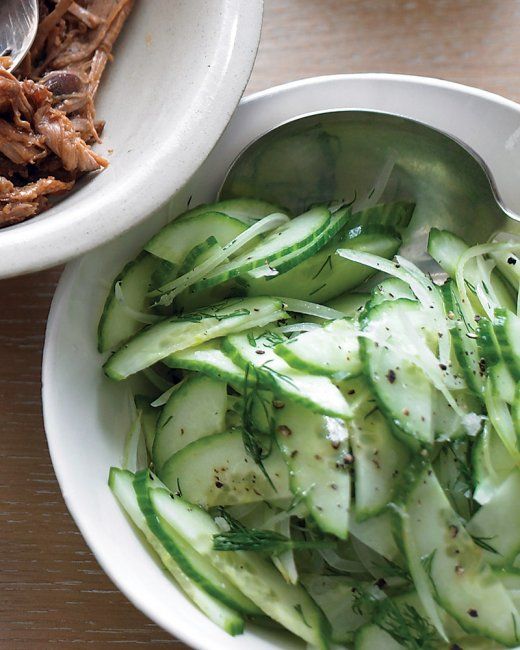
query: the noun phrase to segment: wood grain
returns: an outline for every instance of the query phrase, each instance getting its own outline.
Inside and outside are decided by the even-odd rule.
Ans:
[[[54,269],[42,273],[0,282],[0,650],[19,648],[34,650],[50,646],[66,648],[157,646],[183,647],[132,607],[104,575],[84,543],[64,506],[48,455],[42,424],[40,394],[40,365],[46,318],[60,269]],[[262,42],[248,92],[306,76],[363,71],[383,71],[435,76],[478,86],[520,101],[520,0],[290,0],[266,0]]]

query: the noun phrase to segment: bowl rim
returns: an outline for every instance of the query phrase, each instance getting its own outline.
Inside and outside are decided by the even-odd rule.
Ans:
[[[148,604],[146,596],[139,592],[131,592],[124,582],[124,576],[113,571],[109,563],[105,560],[102,544],[97,542],[95,533],[83,521],[81,509],[74,506],[74,498],[67,490],[63,480],[62,462],[67,462],[60,459],[59,428],[48,401],[53,371],[52,360],[56,343],[56,334],[60,319],[60,311],[63,307],[63,299],[73,285],[75,278],[81,267],[81,259],[72,262],[67,265],[60,279],[52,301],[46,329],[42,365],[42,400],[44,424],[52,464],[67,508],[88,546],[103,570],[114,584],[132,604],[158,625],[164,627],[154,614],[153,608]],[[379,80],[416,85],[423,87],[437,87],[454,91],[466,95],[471,95],[486,98],[505,107],[514,109],[520,115],[520,104],[494,93],[462,84],[424,76],[377,73],[356,73],[352,74],[324,75],[302,79],[271,87],[251,94],[241,100],[240,107],[258,104],[272,97],[304,87],[315,87],[332,82],[349,83],[354,80],[369,81]],[[215,650],[218,646],[209,639],[200,640],[200,631],[191,629],[177,621],[166,629],[172,636],[200,650]]]
[[[153,163],[140,168],[136,191],[145,187],[148,191],[140,193],[140,203],[137,210],[131,204],[129,191],[127,201],[122,203],[119,194],[110,191],[97,194],[94,207],[91,200],[74,208],[74,218],[69,220],[39,219],[0,230],[0,279],[42,270],[67,261],[112,240],[144,220],[162,205],[185,184],[209,154],[227,125],[241,97],[251,74],[259,44],[263,12],[263,0],[250,0],[246,3],[236,0],[222,0],[220,29],[226,42],[219,48],[223,64],[210,66],[205,84],[209,101],[199,102],[196,118],[182,133],[183,142],[197,135],[201,124],[205,124],[205,139],[197,144],[197,152],[182,167],[180,173],[177,166],[165,164],[171,157],[171,149],[163,149]],[[124,219],[104,219],[103,215],[110,214],[115,210],[125,210]]]

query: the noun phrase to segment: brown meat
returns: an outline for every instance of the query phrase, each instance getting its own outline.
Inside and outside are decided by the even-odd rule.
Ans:
[[[37,132],[44,136],[47,147],[61,159],[65,170],[70,171],[89,172],[108,166],[108,162],[92,150],[76,132],[71,122],[64,113],[50,106],[43,106],[34,114],[34,122]]]
[[[17,128],[3,119],[0,119],[0,152],[11,161],[16,164],[34,164],[48,154],[45,145],[45,140],[43,136],[34,134]]]
[[[80,175],[107,167],[107,161],[90,148],[89,143],[97,141],[105,123],[96,119],[94,101],[104,69],[111,57],[111,50],[132,8],[133,0],[40,0],[40,26],[30,54],[23,61],[17,72],[18,79],[3,68],[0,60],[0,228],[32,217],[48,207],[50,195],[59,195],[70,190]]]
[[[80,20],[90,29],[94,29],[98,27],[103,20],[102,18],[91,11],[88,8],[84,7],[76,2],[72,2],[68,10],[70,14],[71,14]]]

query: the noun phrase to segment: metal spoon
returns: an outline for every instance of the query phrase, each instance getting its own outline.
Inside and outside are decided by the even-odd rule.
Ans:
[[[427,234],[431,226],[450,229],[471,243],[485,240],[498,230],[520,234],[520,216],[505,206],[500,198],[491,172],[479,155],[462,142],[425,124],[392,114],[360,110],[335,110],[299,117],[274,128],[249,145],[237,158],[228,171],[220,192],[221,199],[249,195],[287,207],[297,214],[313,203],[368,197],[382,169],[394,166],[383,194],[377,201],[389,201],[406,198],[415,200],[417,205],[411,224],[406,233],[404,253],[419,262],[426,262],[425,246]]]
[[[37,32],[39,13],[37,0],[0,0],[0,57],[9,57],[10,63],[6,68],[12,72],[19,64],[27,53],[33,42]]]

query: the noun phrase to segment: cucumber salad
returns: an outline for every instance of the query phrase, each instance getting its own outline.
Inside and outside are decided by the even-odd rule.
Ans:
[[[178,586],[206,616],[233,636],[242,633],[246,624],[284,628],[316,648],[346,647],[364,650],[429,649],[463,650],[520,647],[520,238],[497,232],[489,241],[470,246],[455,234],[432,227],[421,260],[429,259],[438,271],[428,274],[398,252],[416,207],[406,200],[356,209],[356,204],[315,205],[299,216],[257,199],[231,199],[192,209],[161,229],[113,282],[99,325],[98,346],[105,355],[104,373],[113,381],[125,381],[132,396],[133,424],[126,437],[121,467],[110,469],[109,485],[119,503]]]

